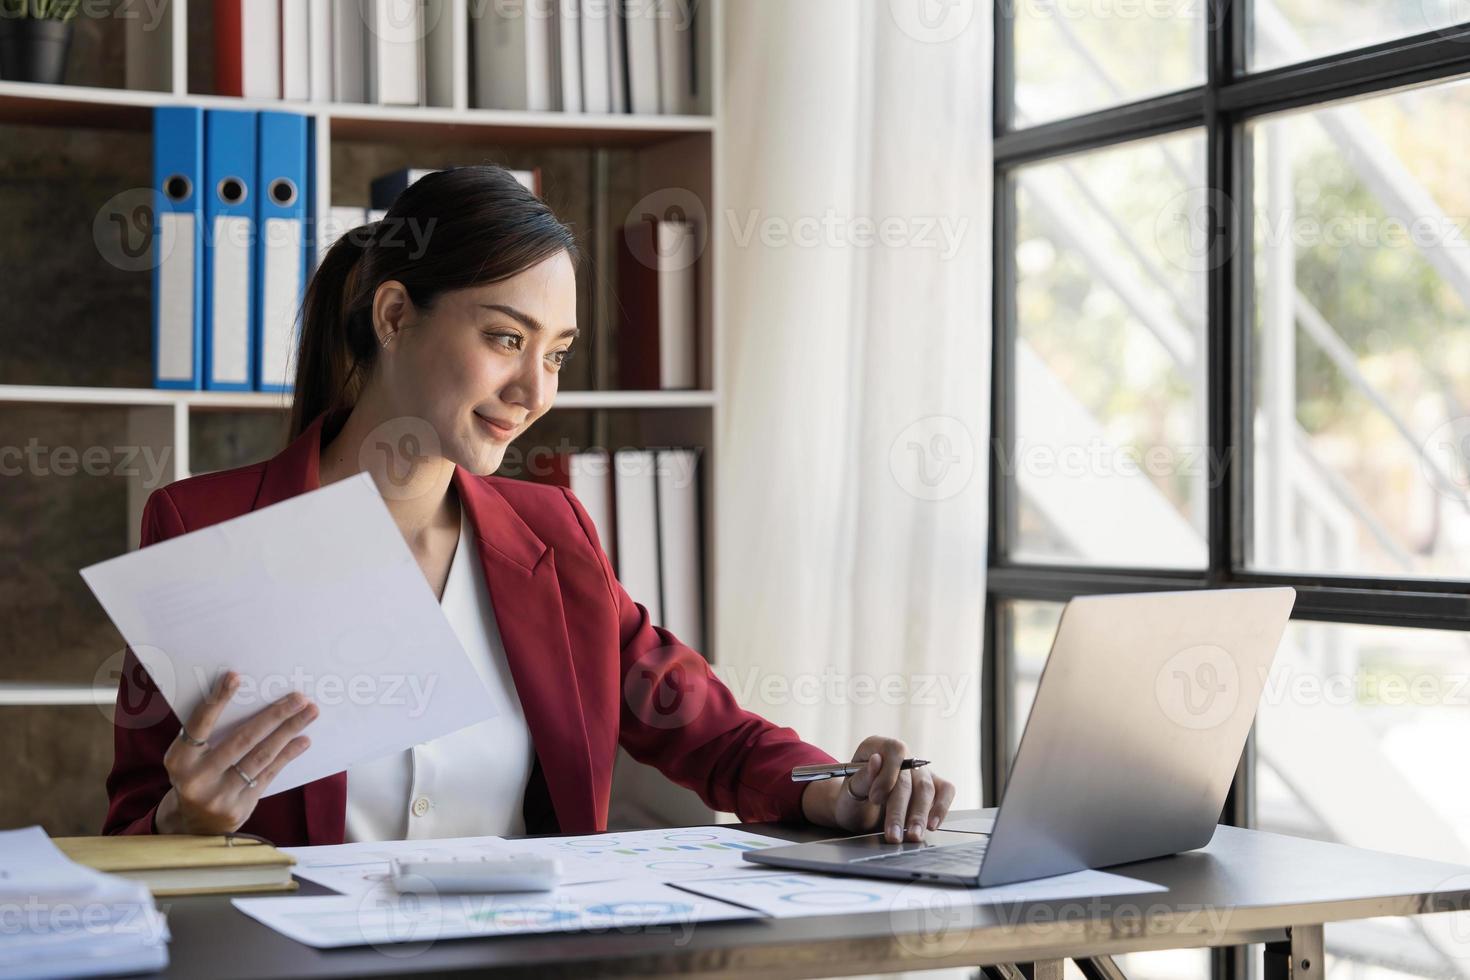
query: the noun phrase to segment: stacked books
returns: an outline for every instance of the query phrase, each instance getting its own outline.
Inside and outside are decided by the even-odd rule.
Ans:
[[[43,977],[120,975],[159,971],[168,964],[168,928],[146,885],[74,863],[62,852],[39,825],[0,833],[0,904],[16,913],[7,916],[5,942],[0,944],[0,975],[13,980]]]
[[[471,89],[476,107],[586,113],[683,114],[698,112],[706,102],[699,88],[703,74],[698,63],[700,18],[707,5],[694,0],[525,0],[513,3],[472,4],[470,61],[473,77]]]
[[[708,5],[695,0],[501,0],[471,3],[462,12],[453,0],[292,0],[280,3],[251,0],[213,0],[213,35],[217,94],[251,98],[454,107],[456,81],[466,84],[476,107],[581,113],[684,114],[707,110],[708,100],[701,87],[709,72],[700,62],[699,39]],[[129,39],[129,85],[140,88],[168,87],[149,58],[144,34]],[[467,61],[471,79],[457,79]]]
[[[453,29],[450,0],[293,0],[283,3],[248,0],[214,0],[214,44],[217,94],[252,98],[372,103],[387,105],[452,105]]]

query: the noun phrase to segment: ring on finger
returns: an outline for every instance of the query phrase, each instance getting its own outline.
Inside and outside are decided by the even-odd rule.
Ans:
[[[858,802],[868,803],[868,797],[858,795],[851,789],[852,778],[850,775],[844,781],[844,786],[848,795]]]
[[[208,747],[207,740],[196,739],[190,735],[181,725],[177,738],[186,744],[197,747]]]
[[[254,788],[257,784],[257,780],[249,776],[236,764],[231,764],[231,768],[236,772],[245,783],[248,788]]]

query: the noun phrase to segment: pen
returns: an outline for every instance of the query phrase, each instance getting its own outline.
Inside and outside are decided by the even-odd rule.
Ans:
[[[867,762],[853,762],[844,764],[822,764],[793,767],[791,774],[792,781],[803,782],[843,777],[855,774],[866,767]],[[913,769],[929,764],[929,760],[911,758],[903,760],[899,768],[903,770]]]

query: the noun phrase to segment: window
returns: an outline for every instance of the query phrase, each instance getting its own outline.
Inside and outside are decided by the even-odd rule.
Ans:
[[[1299,595],[1225,821],[1449,860],[1470,860],[1470,794],[1455,750],[1470,729],[1470,523],[1470,169],[1461,150],[1470,104],[1470,5],[1455,0],[1255,0],[1248,3],[1022,0],[997,5],[995,329],[985,724],[987,803],[998,803],[1063,604],[1077,594],[1287,584]],[[1470,963],[1470,917],[1439,929],[1376,921],[1327,929],[1330,976],[1451,976]],[[1226,950],[1161,969],[1238,980],[1259,975],[1259,950]]]
[[[1195,131],[1017,169],[1015,177],[1018,219],[1016,241],[1015,442],[1003,468],[1020,501],[1011,554],[1027,560],[1204,568],[1206,562],[1205,299],[1203,265],[1192,257],[1190,221],[1204,177],[1204,135]],[[1142,522],[1153,530],[1143,540],[1128,530]],[[1117,187],[1136,188],[1132,194],[1116,194]]]
[[[1015,10],[1015,101],[1017,121],[1026,124],[1040,123],[1199,84],[1205,78],[1204,1],[1195,0],[1005,0]]]
[[[1467,17],[1466,8],[1456,0],[1255,0],[1250,31],[1250,61],[1252,69],[1264,69],[1366,46],[1375,43],[1453,27]]]
[[[1252,147],[1255,304],[1254,402],[1256,442],[1252,565],[1265,569],[1385,576],[1464,577],[1470,566],[1470,492],[1465,463],[1470,443],[1470,369],[1470,324],[1470,165],[1447,134],[1470,128],[1470,83],[1456,83],[1263,119],[1251,124],[1246,137]]]

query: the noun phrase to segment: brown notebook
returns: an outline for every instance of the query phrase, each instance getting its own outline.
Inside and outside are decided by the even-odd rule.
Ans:
[[[231,846],[223,836],[175,835],[113,835],[53,838],[58,848],[79,864],[146,884],[156,897],[219,893],[289,891],[298,887],[289,870],[296,860],[270,845],[250,839],[236,839]]]

